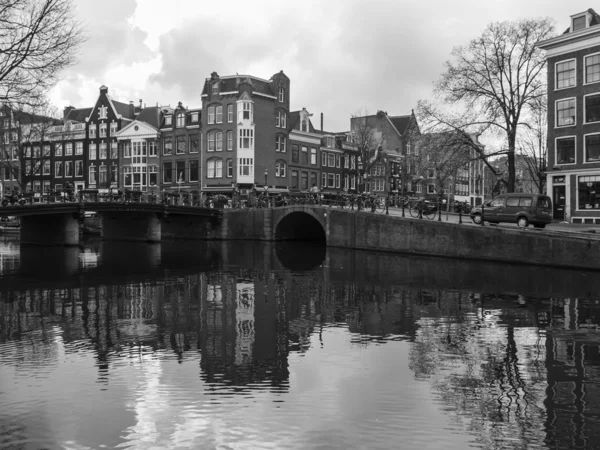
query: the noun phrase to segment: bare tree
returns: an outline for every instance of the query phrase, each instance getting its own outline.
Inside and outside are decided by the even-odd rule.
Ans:
[[[15,107],[15,105],[34,105],[39,104],[45,93],[57,83],[60,71],[76,63],[76,50],[84,40],[82,27],[74,18],[75,1],[71,0],[0,0],[0,102]]]
[[[360,190],[364,191],[365,175],[369,174],[374,165],[380,162],[383,155],[383,146],[385,142],[386,131],[379,130],[375,123],[369,118],[368,112],[360,112],[355,114],[351,118],[351,131],[353,135],[354,142],[357,147],[357,172],[359,184],[363,186]]]
[[[515,151],[519,126],[528,110],[545,91],[545,58],[542,51],[535,46],[537,42],[550,38],[554,31],[552,20],[545,18],[527,19],[515,22],[498,22],[489,24],[480,37],[474,39],[466,46],[460,46],[453,49],[452,54],[453,60],[446,63],[446,70],[436,84],[436,93],[447,105],[451,105],[453,111],[464,108],[463,118],[456,114],[446,114],[431,106],[432,119],[442,125],[469,133],[481,134],[486,131],[490,131],[504,138],[506,142],[505,152],[508,157],[508,189],[511,193],[515,187]]]
[[[518,161],[526,177],[535,187],[537,192],[543,193],[546,185],[546,172],[548,148],[547,141],[547,96],[536,98],[531,108],[530,118],[526,124],[527,128],[525,132],[519,136],[518,143],[520,154]]]

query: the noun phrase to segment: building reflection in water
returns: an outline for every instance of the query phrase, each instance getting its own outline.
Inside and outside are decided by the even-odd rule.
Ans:
[[[5,250],[2,268],[7,274],[17,271],[22,283],[0,288],[0,342],[19,341],[30,332],[51,335],[59,328],[66,351],[93,351],[100,382],[109,382],[112,365],[133,352],[150,351],[170,355],[179,361],[199,358],[200,374],[208,394],[221,395],[224,388],[234,392],[268,388],[282,393],[289,389],[289,355],[307,353],[313,345],[323,345],[322,334],[326,327],[346,328],[354,344],[370,345],[399,340],[411,343],[408,363],[416,379],[431,384],[445,410],[486,448],[496,448],[511,440],[519,446],[543,442],[554,448],[582,448],[600,440],[600,306],[597,299],[586,296],[555,298],[520,279],[509,285],[513,272],[505,276],[506,291],[522,294],[500,294],[498,278],[489,279],[499,268],[480,264],[475,269],[487,275],[464,277],[459,262],[372,255],[355,257],[333,249],[309,262],[312,270],[298,271],[289,267],[290,253],[280,247],[270,252],[249,247],[238,253],[231,250],[200,247],[183,254],[159,247],[129,246],[126,254],[99,245],[96,250],[71,253],[61,249],[54,280],[30,288],[29,276],[39,264],[31,251],[21,249],[19,258]],[[16,345],[21,361],[29,358],[39,364],[51,364],[53,355],[37,351],[34,341]],[[116,265],[123,268],[136,263],[139,270],[125,279],[109,275]],[[573,274],[544,272],[529,278],[562,277]],[[549,280],[553,289],[560,291],[562,282]],[[583,281],[580,288],[591,293],[589,281]],[[459,276],[468,289],[456,288]]]

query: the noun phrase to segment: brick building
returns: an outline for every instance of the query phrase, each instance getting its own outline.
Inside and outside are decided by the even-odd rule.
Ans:
[[[569,26],[563,34],[538,43],[538,47],[546,51],[548,70],[548,157],[547,190],[553,201],[555,219],[578,223],[600,223],[600,17],[592,8],[571,16]]]
[[[310,119],[312,115],[304,107],[301,111],[292,111],[289,116],[289,157],[286,153],[286,148],[283,144],[284,135],[280,134],[278,138],[277,147],[280,151],[276,163],[276,176],[279,169],[280,175],[282,168],[285,170],[284,164],[289,160],[289,188],[290,192],[308,192],[313,185],[323,188],[319,180],[320,173],[319,148],[321,144],[321,133],[315,129]]]
[[[287,178],[276,175],[276,161],[280,160],[282,146],[287,148],[290,87],[290,79],[281,71],[267,80],[247,75],[219,76],[215,71],[206,79],[202,93],[202,115],[201,119],[202,139],[202,191],[206,193],[216,192],[231,193],[233,189],[238,189],[242,194],[254,188],[264,189],[265,184],[273,188]]]

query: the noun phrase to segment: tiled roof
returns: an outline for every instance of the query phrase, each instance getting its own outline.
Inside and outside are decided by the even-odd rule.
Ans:
[[[118,114],[119,114],[126,118],[134,119],[134,117],[132,117],[131,110],[135,108],[130,108],[130,105],[122,102],[116,101],[115,100],[111,98],[111,100]]]
[[[237,75],[235,76],[226,76],[218,79],[220,83],[219,88],[219,92],[227,92],[238,91],[238,84],[248,79],[253,84],[253,92],[258,92],[272,96],[276,96],[271,87],[271,83],[267,81],[248,75]],[[209,87],[214,82],[209,77],[205,82],[202,93],[203,95],[209,93]]]
[[[82,108],[72,109],[67,115],[65,119],[65,121],[69,120],[79,122],[85,122],[85,120],[90,114],[93,108],[89,107],[91,108]]]
[[[295,129],[298,130],[300,129],[300,111],[293,111],[288,114],[288,131]]]
[[[162,112],[160,107],[153,106],[155,107],[147,107],[142,110],[137,116],[136,120],[145,122],[154,127],[159,128],[161,124],[162,120]]]
[[[390,120],[395,127],[397,129],[399,133],[403,135],[407,129],[410,123],[411,117],[411,115],[406,115],[404,116],[388,116]]]

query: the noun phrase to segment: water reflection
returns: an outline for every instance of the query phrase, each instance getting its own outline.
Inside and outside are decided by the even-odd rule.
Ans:
[[[194,447],[241,446],[256,448],[310,448],[325,445],[362,448],[434,447],[463,448],[469,445],[485,448],[592,448],[599,441],[600,305],[595,294],[600,286],[595,273],[531,268],[524,277],[519,267],[329,249],[303,251],[295,246],[250,243],[110,244],[92,240],[82,249],[35,249],[12,242],[0,244],[0,386],[16,386],[0,392],[0,447],[21,444],[25,448],[72,446]]]

